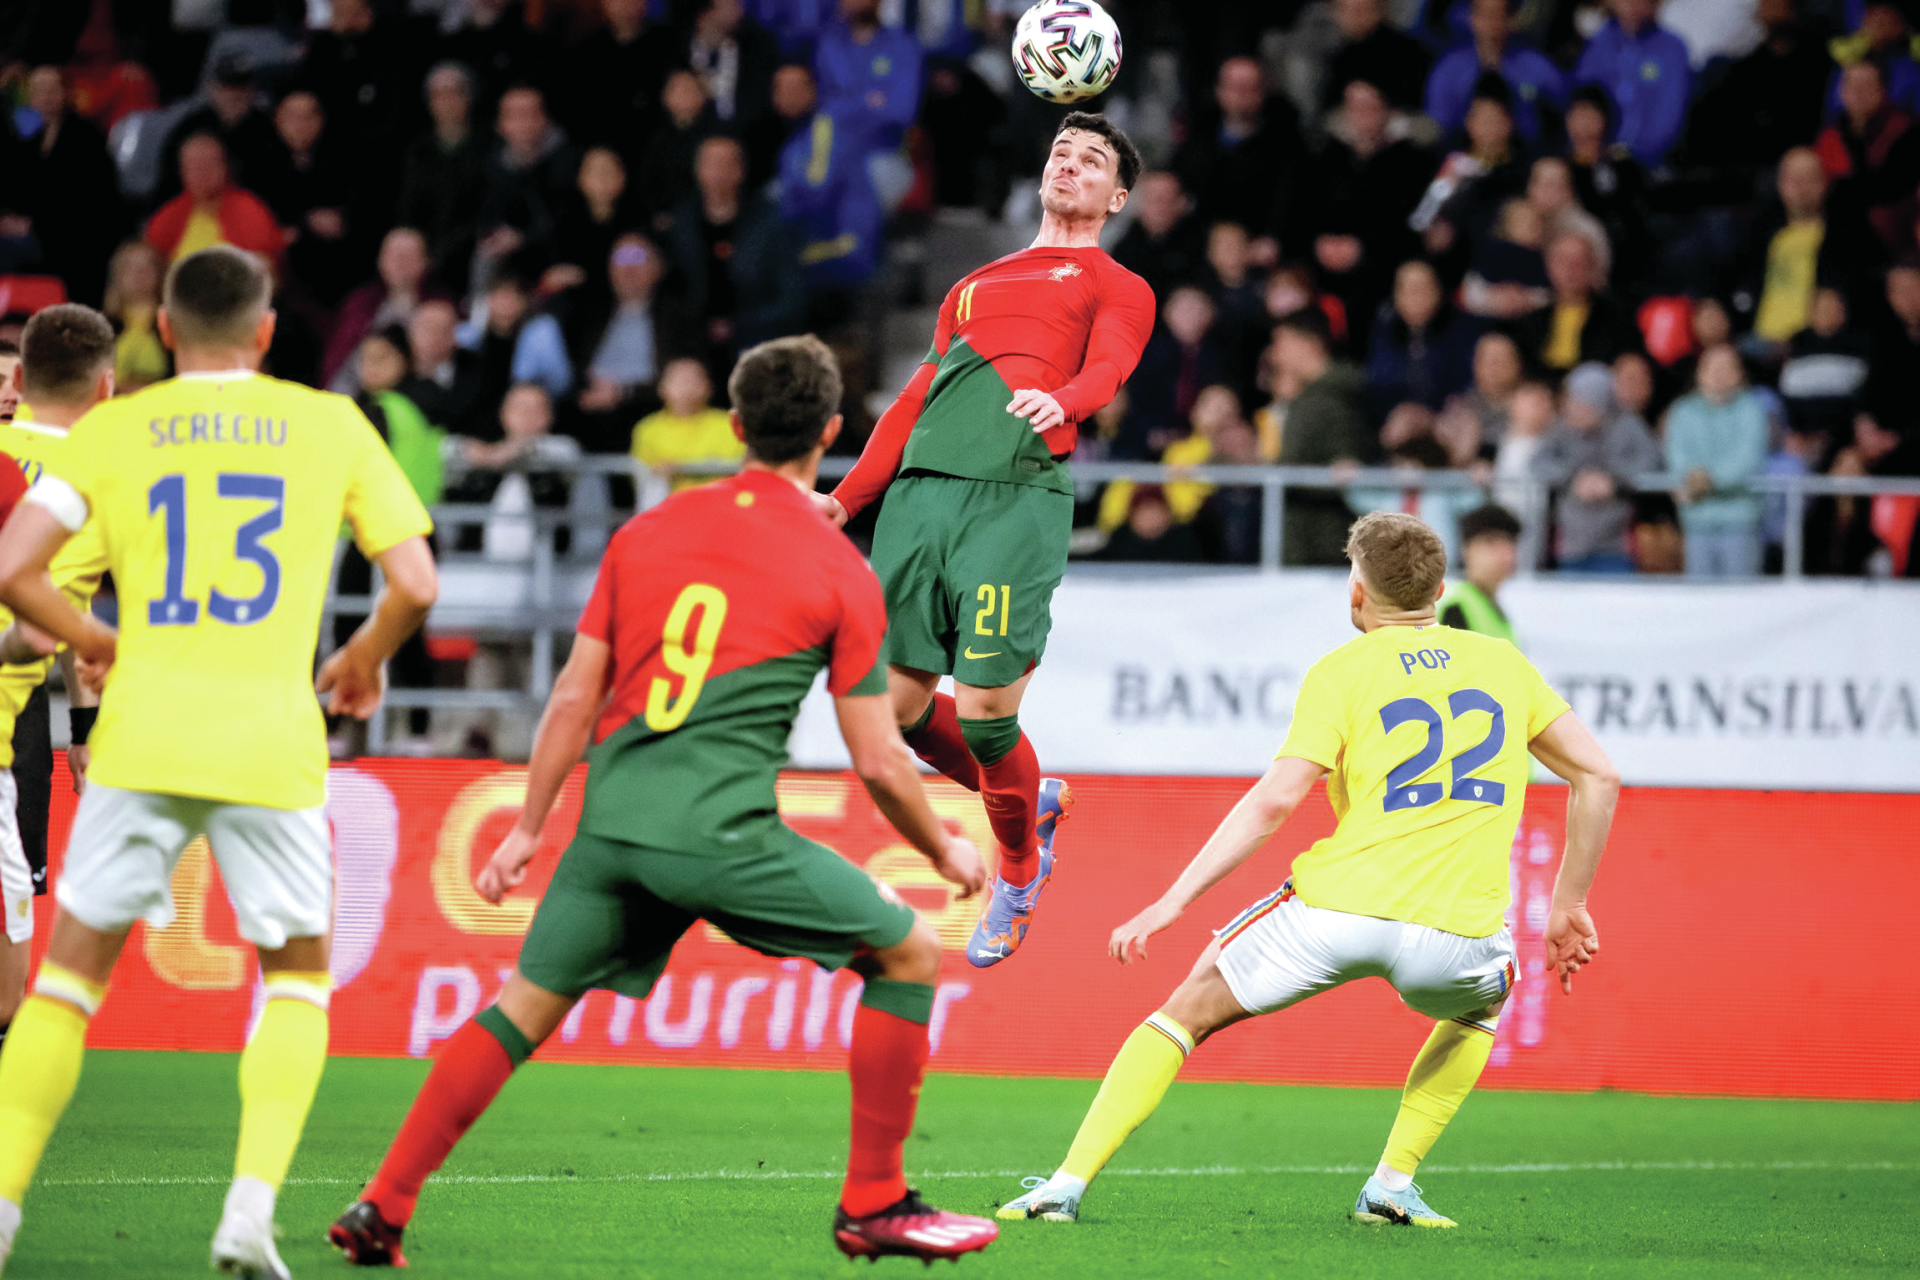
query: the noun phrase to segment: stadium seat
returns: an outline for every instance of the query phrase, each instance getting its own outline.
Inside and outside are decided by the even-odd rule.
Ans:
[[[41,275],[0,275],[0,315],[20,314],[29,315],[47,307],[67,302],[67,295],[63,281],[57,277]]]

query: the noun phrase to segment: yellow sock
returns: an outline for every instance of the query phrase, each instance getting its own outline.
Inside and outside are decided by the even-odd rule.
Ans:
[[[71,1099],[80,1074],[88,1023],[104,995],[104,987],[50,962],[42,962],[33,993],[25,1001],[13,1020],[0,1056],[0,1199],[20,1204],[52,1132]]]
[[[311,1106],[325,1062],[329,1032],[327,1006],[331,982],[328,973],[275,972],[265,979],[267,1000],[251,1040],[241,1056],[239,1076],[242,1112],[235,1168],[236,1176],[258,1179],[277,1191],[285,1178]]]
[[[1393,1169],[1412,1176],[1474,1086],[1489,1059],[1495,1038],[1496,1017],[1439,1021],[1411,1067],[1400,1108],[1382,1160]]]
[[[1132,1032],[1113,1062],[1060,1170],[1089,1183],[1113,1156],[1129,1135],[1154,1112],[1195,1044],[1190,1033],[1163,1013],[1156,1012]]]

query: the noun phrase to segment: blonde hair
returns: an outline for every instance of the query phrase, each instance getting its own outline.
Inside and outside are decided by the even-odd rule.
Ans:
[[[1437,598],[1447,567],[1446,551],[1437,533],[1416,517],[1404,513],[1378,512],[1361,517],[1350,529],[1345,551],[1370,591],[1382,603],[1400,610],[1415,611],[1431,606]]]

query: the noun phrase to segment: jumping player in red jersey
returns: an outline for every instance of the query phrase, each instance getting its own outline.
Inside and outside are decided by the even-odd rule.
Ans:
[[[1109,403],[1136,365],[1153,327],[1155,302],[1149,286],[1098,247],[1105,220],[1122,209],[1142,164],[1132,142],[1101,115],[1076,111],[1062,120],[1042,177],[1043,222],[1033,246],[980,268],[956,284],[942,303],[929,356],[876,427],[859,463],[833,493],[816,499],[828,517],[842,523],[887,492],[874,537],[873,562],[884,583],[889,617],[890,692],[907,743],[936,770],[982,795],[1000,848],[992,894],[967,947],[968,960],[979,968],[999,963],[1020,946],[1052,867],[1055,829],[1072,803],[1064,781],[1041,777],[1035,751],[1017,724],[1019,707],[1050,630],[1050,600],[1065,570],[1073,504],[1066,466],[1080,424]],[[956,681],[952,697],[936,691],[946,673]]]
[[[902,1157],[930,1050],[927,1031],[943,947],[930,925],[867,873],[781,823],[774,788],[798,705],[823,667],[854,765],[883,814],[966,897],[986,883],[979,851],[941,828],[893,720],[882,662],[887,623],[879,584],[856,550],[809,502],[820,456],[839,432],[840,375],[826,346],[811,337],[774,340],[744,353],[729,382],[734,427],[749,449],[739,477],[681,493],[632,520],[615,535],[537,733],[521,819],[476,878],[477,891],[494,903],[522,880],[561,785],[593,735],[582,814],[499,999],[449,1039],[373,1180],[328,1235],[358,1265],[405,1265],[399,1243],[422,1186],[519,1065],[594,987],[645,1000],[682,934],[702,917],[757,951],[853,969],[867,979],[852,1028],[852,1150],[832,1234],[847,1256],[954,1257],[986,1247],[998,1234],[994,1222],[931,1209],[904,1183]]]

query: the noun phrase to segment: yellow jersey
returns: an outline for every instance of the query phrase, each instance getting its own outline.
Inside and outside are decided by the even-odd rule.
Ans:
[[[1525,657],[1505,640],[1437,625],[1380,627],[1350,642],[1313,664],[1302,683],[1288,736],[1278,755],[1302,759],[1330,770],[1328,794],[1338,822],[1335,832],[1295,858],[1291,872],[1296,895],[1310,906],[1424,925],[1463,936],[1485,937],[1501,929],[1509,897],[1509,859],[1530,772],[1528,743],[1570,708]]]
[[[71,530],[85,520],[98,531],[121,603],[119,643],[93,734],[90,778],[115,787],[282,809],[313,808],[323,803],[327,762],[323,716],[313,688],[313,657],[338,534],[344,519],[369,559],[432,528],[429,517],[375,429],[350,399],[246,371],[185,374],[99,405],[75,425],[60,477],[42,480],[28,498],[51,509]]]
[[[658,467],[709,461],[737,462],[745,457],[745,445],[732,431],[729,415],[724,410],[706,409],[691,415],[674,415],[663,409],[641,419],[632,432],[631,453],[642,464]],[[673,493],[702,485],[718,477],[677,477],[672,486]]]
[[[45,474],[61,474],[69,433],[63,428],[39,424],[18,416],[10,423],[0,423],[0,451],[14,457],[30,486]],[[106,567],[104,548],[89,526],[72,538],[58,552],[48,568],[53,583],[82,611],[89,609]],[[13,760],[13,735],[15,723],[35,689],[45,681],[53,663],[52,657],[30,663],[0,666],[0,767],[11,767]],[[11,613],[0,607],[0,630],[11,624]]]

